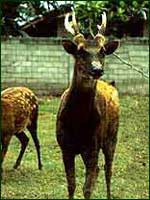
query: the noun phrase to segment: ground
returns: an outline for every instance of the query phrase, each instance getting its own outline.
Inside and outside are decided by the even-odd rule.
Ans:
[[[2,199],[11,199],[9,198],[18,199],[25,198],[29,199],[33,198],[42,199],[60,199],[67,198],[67,191],[66,182],[60,149],[57,144],[55,134],[55,121],[60,98],[48,98],[40,100],[40,106],[39,125],[38,129],[41,146],[42,159],[43,163],[43,170],[39,172],[37,164],[36,154],[33,142],[31,138],[26,152],[21,165],[18,170],[13,170],[12,167],[17,157],[20,147],[18,140],[14,137],[11,142],[3,167],[4,167],[4,171],[2,183],[1,194]],[[148,159],[149,151],[148,146],[149,142],[148,131],[148,97],[136,96],[121,96],[120,105],[121,103],[121,116],[118,137],[118,143],[114,161],[112,184],[112,195],[114,199],[149,199],[148,183],[149,183],[149,169]],[[92,198],[98,199],[106,198],[106,190],[103,167],[104,165],[102,153],[100,154],[99,165],[101,170],[98,179]],[[82,187],[84,180],[84,167],[79,155],[76,159],[76,178],[77,186],[75,194],[75,198],[83,198]],[[30,138],[29,132],[28,134]]]

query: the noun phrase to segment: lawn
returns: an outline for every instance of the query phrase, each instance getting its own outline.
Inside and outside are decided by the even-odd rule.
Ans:
[[[60,98],[50,98],[48,99],[41,99],[40,103],[39,124],[38,130],[41,146],[41,150],[43,165],[43,170],[39,171],[37,167],[37,162],[35,148],[29,133],[30,141],[25,154],[21,165],[18,170],[13,170],[12,167],[17,157],[20,146],[18,140],[14,137],[12,140],[3,166],[4,170],[1,192],[1,197],[4,199],[19,199],[23,198],[32,199],[60,199],[67,198],[67,191],[66,182],[63,165],[61,157],[61,153],[56,141],[55,132],[55,121]],[[114,162],[112,182],[112,195],[114,199],[149,199],[149,163],[148,159],[149,151],[148,144],[149,146],[148,121],[148,97],[136,96],[122,96],[120,101],[121,107],[121,113],[120,126],[118,136],[118,143]],[[102,153],[100,154],[99,161],[99,165],[101,169],[95,189],[91,198],[98,199],[106,198],[106,191],[103,167],[104,165]],[[76,159],[76,179],[77,185],[75,194],[75,198],[83,198],[82,187],[84,180],[84,167],[79,155]]]

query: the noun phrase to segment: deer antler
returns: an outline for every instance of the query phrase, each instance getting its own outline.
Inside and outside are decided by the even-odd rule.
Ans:
[[[100,34],[104,34],[105,33],[107,20],[106,14],[107,13],[103,12],[102,17],[102,22],[101,26],[99,25],[97,25],[99,35]]]
[[[92,37],[95,38],[92,28],[92,22],[90,18],[89,19],[89,30]]]
[[[90,33],[95,40],[96,38],[96,40],[98,44],[99,49],[101,49],[101,46],[102,48],[105,42],[104,32],[105,33],[107,19],[106,14],[107,13],[103,12],[102,17],[102,24],[101,25],[97,25],[98,30],[98,34],[97,32],[96,37],[94,34],[91,27],[91,21],[89,18],[89,29]]]
[[[106,14],[107,13],[103,12],[102,17],[102,22],[101,26],[99,25],[97,25],[98,31],[97,36],[96,34],[95,38],[97,42],[99,50],[100,49],[102,48],[105,42],[105,38],[104,35],[106,27],[107,19]]]
[[[65,18],[64,25],[67,31],[71,33],[73,36],[74,34],[74,42],[77,43],[78,47],[78,49],[82,48],[86,46],[85,41],[86,43],[85,37],[84,39],[83,33],[82,35],[79,31],[79,28],[77,23],[75,15],[75,11],[73,9],[71,13],[67,13]],[[69,16],[71,16],[72,14],[72,20],[73,21],[69,22]]]

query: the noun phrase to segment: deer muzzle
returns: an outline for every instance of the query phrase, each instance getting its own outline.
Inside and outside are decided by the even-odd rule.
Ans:
[[[104,70],[103,69],[96,66],[92,66],[88,68],[88,72],[90,76],[91,75],[94,79],[98,79],[99,78],[104,74]]]

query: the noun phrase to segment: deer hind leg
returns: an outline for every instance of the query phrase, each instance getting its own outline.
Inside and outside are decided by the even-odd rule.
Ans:
[[[21,133],[15,133],[15,135],[19,140],[21,144],[21,149],[18,157],[14,166],[14,169],[17,169],[20,164],[25,151],[28,144],[29,139],[24,132],[19,132]]]
[[[42,169],[42,165],[40,151],[40,145],[39,140],[37,136],[37,123],[38,111],[36,111],[33,119],[31,125],[27,126],[27,128],[31,134],[33,140],[36,148],[38,161],[38,167],[40,171]]]
[[[70,153],[64,152],[63,153],[63,159],[65,170],[67,180],[68,188],[69,199],[73,199],[76,186],[75,179],[75,155]]]
[[[112,140],[114,141],[109,141],[105,146],[104,144],[103,151],[105,159],[105,164],[104,168],[105,172],[105,176],[107,189],[107,198],[110,199],[111,197],[111,183],[112,169],[112,165],[115,151],[117,139]]]
[[[98,155],[99,151],[90,152],[89,150],[89,152],[85,152],[81,154],[83,160],[86,168],[86,176],[84,185],[83,190],[84,198],[89,199],[92,193],[96,180],[98,176],[99,171],[98,162]]]
[[[2,164],[6,155],[8,148],[12,135],[10,135],[6,134],[6,136],[2,136],[1,141],[2,139],[2,146],[1,159],[1,173],[2,171]]]

